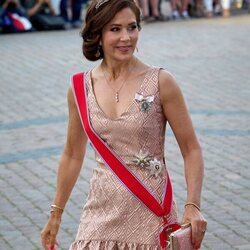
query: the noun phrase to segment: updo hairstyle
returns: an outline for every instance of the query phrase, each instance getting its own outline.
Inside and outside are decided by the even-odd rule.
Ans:
[[[136,17],[137,26],[139,30],[141,29],[140,22],[140,11],[139,9],[133,0],[111,0],[105,1],[101,0],[92,0],[87,10],[85,20],[85,25],[81,32],[81,36],[83,39],[82,50],[84,55],[88,60],[92,61],[96,61],[103,58],[104,56],[102,48],[100,46],[100,41],[103,28],[106,24],[110,22],[117,13],[123,9],[128,7],[132,10]],[[99,6],[96,4],[100,4]]]

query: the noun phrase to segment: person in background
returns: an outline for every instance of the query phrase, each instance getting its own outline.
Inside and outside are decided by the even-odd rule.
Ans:
[[[231,0],[221,0],[222,14],[223,17],[229,17],[231,14],[230,10],[231,6]]]
[[[80,17],[81,17],[82,3],[84,1],[80,0],[71,0],[69,3],[69,0],[61,0],[60,5],[60,14],[64,19],[66,23],[66,26],[65,26],[67,29],[72,27],[73,28],[77,28],[81,27],[82,23]],[[71,13],[70,18],[68,11],[70,8]]]
[[[177,20],[181,18],[186,19],[190,18],[189,14],[188,13],[188,5],[190,1],[191,0],[170,0],[171,2],[172,14],[171,18],[174,20]]]
[[[0,7],[1,11],[0,13],[2,13],[4,11],[16,12],[20,12],[20,11],[24,14],[25,11],[23,9],[20,4],[19,0],[0,0]]]
[[[65,29],[65,23],[64,19],[60,16],[56,15],[56,12],[51,0],[22,0],[23,5],[26,10],[28,16],[33,25],[33,27],[37,30],[58,30]]]
[[[206,12],[206,16],[208,17],[212,17],[214,13],[214,15],[221,15],[221,13],[223,17],[229,17],[231,14],[230,10],[231,6],[231,0],[204,0],[204,4]]]
[[[165,20],[164,16],[161,15],[160,9],[160,5],[159,0],[136,0],[136,4],[141,8],[142,12],[142,20],[147,22],[148,21],[152,20],[153,21],[163,21]]]
[[[217,16],[221,15],[222,11],[222,6],[221,8],[220,0],[214,0],[213,3],[213,13],[216,17]]]
[[[23,6],[27,11],[27,15],[31,18],[33,17],[37,14],[42,13],[47,13],[53,15],[55,15],[55,11],[53,6],[51,0],[21,0],[21,2]]]
[[[211,0],[204,0],[205,13],[206,17],[210,18],[213,17],[213,1]]]
[[[195,6],[195,10],[194,15],[195,13],[194,17],[201,18],[207,16],[207,17],[211,16],[210,13],[211,15],[210,11],[212,7],[212,5],[210,9],[209,7],[208,10],[205,9],[204,2],[203,0],[195,0],[194,2]]]
[[[32,30],[32,26],[28,19],[27,19],[24,8],[20,4],[19,0],[0,0],[0,33],[13,33],[18,32],[31,31]]]

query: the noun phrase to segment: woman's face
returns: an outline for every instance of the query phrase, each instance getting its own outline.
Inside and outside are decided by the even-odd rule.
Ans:
[[[131,59],[137,43],[139,31],[137,26],[136,17],[132,10],[129,8],[124,8],[114,16],[114,17],[109,23],[105,25],[102,32],[101,45],[103,49],[104,55],[105,60],[112,60],[125,61]]]

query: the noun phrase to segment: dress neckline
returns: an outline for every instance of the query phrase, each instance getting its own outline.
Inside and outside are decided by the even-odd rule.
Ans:
[[[135,99],[135,94],[138,93],[143,94],[142,88],[145,83],[148,76],[151,71],[151,70],[155,69],[153,67],[149,67],[146,71],[145,75],[144,75],[143,79],[140,84],[138,89],[135,92],[133,98],[130,102],[128,106],[124,110],[118,117],[113,118],[106,114],[102,108],[100,106],[98,102],[94,91],[92,77],[92,71],[93,69],[89,71],[89,77],[90,87],[91,93],[93,96],[94,101],[98,108],[102,113],[106,119],[113,121],[117,121],[123,118],[125,115],[131,108],[136,102]]]

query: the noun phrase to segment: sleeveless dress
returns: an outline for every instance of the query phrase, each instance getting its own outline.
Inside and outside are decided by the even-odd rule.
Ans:
[[[115,119],[111,119],[102,111],[97,102],[93,91],[90,71],[85,74],[85,82],[87,89],[87,100],[91,124],[96,132],[109,146],[126,164],[129,169],[141,182],[160,203],[161,201],[167,184],[166,169],[164,158],[164,146],[166,121],[160,101],[158,80],[159,72],[159,68],[150,67],[144,77],[139,89],[129,107],[123,112],[121,116]],[[84,207],[75,241],[70,245],[70,250],[160,250],[159,234],[163,224],[163,220],[155,215],[124,186],[103,162],[100,156],[96,152],[96,159],[97,165],[93,171],[93,175],[90,181],[90,190]],[[171,224],[177,222],[177,210],[175,202],[173,201],[170,214],[167,221]]]

